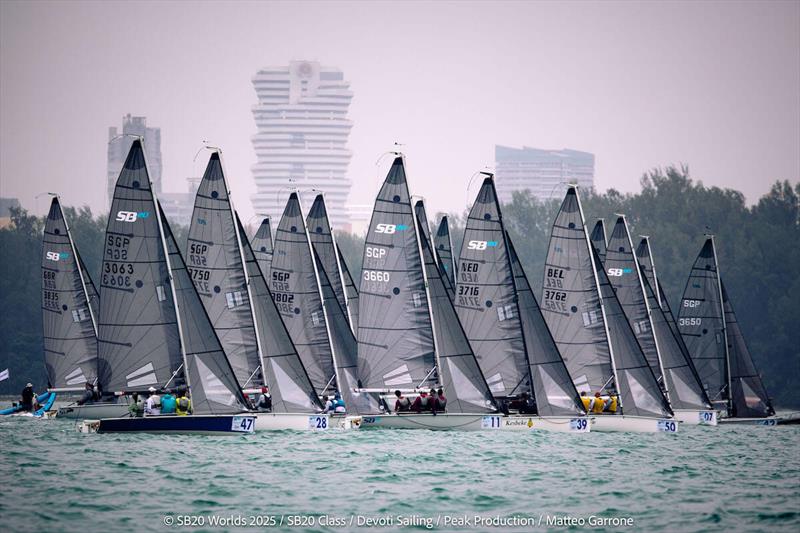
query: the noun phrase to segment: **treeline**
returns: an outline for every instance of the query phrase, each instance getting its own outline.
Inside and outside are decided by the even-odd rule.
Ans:
[[[746,205],[744,196],[738,191],[705,186],[690,179],[687,168],[672,168],[643,175],[639,194],[622,194],[612,189],[603,194],[582,190],[581,198],[590,231],[598,217],[605,218],[609,233],[619,212],[627,215],[635,245],[639,234],[649,235],[660,279],[672,306],[677,310],[691,264],[702,246],[705,232],[716,234],[721,272],[752,353],[777,407],[800,407],[800,397],[792,393],[800,378],[800,191],[800,183],[779,182],[751,208]],[[43,366],[41,332],[40,258],[43,220],[20,210],[13,212],[13,226],[0,230],[0,248],[5,254],[0,266],[0,370],[9,367],[12,379],[0,383],[0,393],[17,393],[28,380],[34,383],[39,391],[46,382]],[[552,223],[561,199],[542,202],[525,193],[516,193],[511,203],[503,206],[503,215],[534,290],[539,294]],[[87,207],[65,210],[75,241],[94,280],[99,275],[106,218],[102,216],[95,218]],[[338,242],[355,278],[361,270],[364,237],[338,233]],[[460,251],[465,214],[450,215],[452,237],[456,252]],[[187,228],[172,226],[182,247],[185,243]]]

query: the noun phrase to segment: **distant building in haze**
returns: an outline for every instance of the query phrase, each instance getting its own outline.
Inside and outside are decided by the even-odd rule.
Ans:
[[[259,101],[252,110],[258,131],[252,139],[258,162],[251,168],[257,189],[251,200],[256,214],[271,216],[275,228],[279,222],[291,188],[303,192],[313,188],[324,192],[328,213],[335,230],[350,230],[350,224],[346,204],[351,185],[346,175],[351,155],[347,142],[352,125],[347,114],[353,94],[341,71],[312,61],[292,61],[288,66],[263,68],[251,79]],[[315,193],[307,192],[302,195],[305,210],[309,208]]]
[[[165,215],[170,222],[189,227],[194,206],[196,193],[202,178],[198,177],[193,178],[187,178],[188,192],[162,192],[158,197]]]
[[[503,203],[511,202],[513,192],[529,190],[531,195],[541,200],[562,197],[565,188],[559,185],[569,183],[575,183],[586,189],[594,187],[594,168],[595,158],[594,154],[569,149],[557,150],[545,150],[529,147],[517,148],[495,145],[495,179],[499,200]]]
[[[17,208],[17,209],[21,207],[19,200],[16,198],[8,198],[0,197],[0,229],[2,229],[11,226],[11,208]]]
[[[144,138],[144,145],[150,179],[153,184],[153,189],[158,195],[161,191],[162,165],[160,128],[146,127],[146,117],[139,117],[128,114],[123,117],[122,131],[119,131],[116,126],[109,127],[108,162],[107,168],[108,200],[110,206],[112,201],[115,185],[134,138],[133,136],[138,136]]]

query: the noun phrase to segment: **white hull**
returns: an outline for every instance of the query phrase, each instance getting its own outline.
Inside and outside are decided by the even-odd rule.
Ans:
[[[633,432],[646,433],[650,432],[654,433],[658,432],[677,433],[678,429],[679,421],[673,418],[665,418],[619,415],[597,415],[591,429],[598,432]]]
[[[519,415],[510,416],[461,413],[445,413],[436,415],[430,414],[395,414],[368,416],[362,416],[362,428],[420,429],[435,430],[485,431],[533,431],[588,432],[591,427],[591,418],[585,417],[546,417]]]
[[[120,403],[103,403],[89,404],[80,406],[78,405],[66,406],[59,408],[55,416],[58,418],[79,419],[95,419],[128,417],[128,403]]]
[[[689,425],[693,425],[716,426],[718,423],[718,415],[717,411],[711,410],[674,410],[674,418],[684,424]]]
[[[362,417],[358,416],[349,416],[342,414],[301,414],[260,412],[262,413],[251,413],[257,417],[256,431],[263,431],[288,430],[309,431],[344,430],[360,429]]]

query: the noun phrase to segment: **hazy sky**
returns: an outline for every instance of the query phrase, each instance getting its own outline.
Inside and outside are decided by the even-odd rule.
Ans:
[[[800,2],[507,2],[298,3],[282,2],[1,2],[0,7],[0,195],[18,197],[26,207],[43,214],[49,201],[33,199],[41,191],[59,191],[67,204],[89,203],[96,212],[106,210],[106,131],[127,113],[147,116],[149,125],[161,127],[165,191],[184,191],[186,176],[202,173],[207,154],[191,162],[203,139],[222,147],[235,202],[246,220],[253,214],[249,196],[256,190],[249,169],[256,159],[250,140],[256,130],[250,109],[257,101],[250,79],[259,68],[305,58],[343,69],[355,95],[351,108],[351,202],[371,204],[385,170],[374,163],[396,141],[405,144],[412,193],[427,197],[429,213],[464,209],[469,176],[493,162],[495,144],[586,150],[595,153],[597,188],[636,191],[641,174],[652,167],[684,162],[703,183],[741,189],[752,203],[777,179],[800,180]]]

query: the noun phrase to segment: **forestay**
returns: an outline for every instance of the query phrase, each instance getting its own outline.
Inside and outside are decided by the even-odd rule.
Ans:
[[[506,238],[518,299],[522,329],[523,330],[533,384],[534,397],[539,415],[549,416],[583,414],[585,412],[579,396],[540,309],[510,237],[506,231]]]
[[[434,344],[413,213],[402,158],[396,157],[378,194],[366,239],[359,295],[358,360],[359,376],[364,387],[386,389],[415,387],[437,382],[434,363]]]
[[[265,217],[250,241],[259,266],[264,277],[270,276],[273,253],[273,244],[272,235],[269,217]]]
[[[430,240],[419,235],[430,301],[438,357],[439,373],[443,390],[447,399],[447,411],[453,413],[475,413],[496,411],[494,399],[454,308],[453,303],[446,289],[444,278],[435,257]],[[423,210],[417,211],[417,224],[420,226],[427,223]]]
[[[106,233],[100,284],[101,298],[98,322],[99,362],[99,381],[105,391],[125,391],[146,390],[151,386],[158,388],[170,382],[172,386],[183,384],[181,347],[164,248],[141,141],[137,139],[133,141],[115,188]]]
[[[264,382],[269,388],[272,399],[272,413],[315,413],[322,409],[321,403],[295,348],[270,292],[251,246],[245,240],[243,249],[253,303],[253,310],[258,328],[264,366]],[[241,235],[245,231],[237,214],[236,219]]]
[[[459,261],[459,270],[455,305],[460,319],[492,392],[495,397],[512,397],[531,390],[528,362],[519,314],[513,276],[504,235],[504,230],[493,179],[490,175],[485,179],[468,216]]]
[[[44,230],[41,268],[42,276],[42,318],[45,366],[49,388],[83,387],[86,382],[93,382],[97,379],[98,349],[95,320],[97,311],[92,306],[95,289],[74,244],[58,198],[53,197]],[[94,297],[94,306],[98,303]]]
[[[279,312],[316,391],[321,395],[336,389],[334,361],[327,330],[314,262],[298,195],[293,192],[290,196],[277,229],[269,287]]]
[[[259,386],[263,383],[260,374],[261,363],[240,244],[247,236],[238,234],[219,153],[213,152],[197,191],[189,232],[186,254],[189,274],[202,301],[239,382],[244,388]]]

